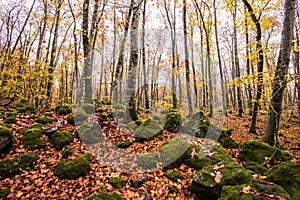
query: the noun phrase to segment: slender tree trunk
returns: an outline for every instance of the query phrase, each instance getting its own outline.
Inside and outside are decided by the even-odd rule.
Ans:
[[[49,99],[50,106],[52,101],[51,88],[52,90],[53,80],[53,74],[55,67],[55,62],[57,47],[58,31],[59,27],[60,13],[63,1],[64,0],[59,0],[58,3],[56,11],[56,17],[55,22],[53,39],[52,44],[51,50],[50,61],[48,71],[50,75],[50,79],[47,85],[47,94],[46,94]]]
[[[136,80],[138,61],[138,31],[139,19],[138,21],[139,15],[139,1],[135,0],[135,3],[133,8],[132,25],[130,32],[130,58],[128,71],[127,86],[126,98],[128,103],[128,111],[132,121],[134,121],[138,120],[138,117],[136,107]]]
[[[143,8],[143,12],[142,35],[142,63],[143,69],[144,81],[143,79],[144,84],[143,89],[144,87],[145,104],[145,108],[148,109],[150,109],[149,99],[148,90],[149,87],[148,82],[148,75],[146,71],[147,71],[146,62],[146,57],[145,40],[145,32],[146,14],[146,5],[147,1],[144,1]]]
[[[282,102],[284,90],[286,87],[287,81],[287,77],[290,59],[290,54],[292,45],[294,24],[295,18],[295,0],[285,0],[284,7],[285,14],[284,15],[283,27],[281,37],[281,42],[279,55],[275,73],[275,77],[272,86],[272,95],[269,107],[268,119],[267,120],[266,130],[264,134],[263,141],[271,145],[278,144],[277,135],[279,127],[280,117],[282,110]]]
[[[247,12],[247,8],[248,7],[244,6],[245,11],[245,27],[246,51],[246,67],[247,75],[250,76],[250,64],[251,66],[250,59],[250,47],[249,34],[248,23]],[[250,111],[250,115],[251,114],[252,106],[252,93],[251,86],[252,85],[248,84],[245,86],[247,87],[248,95],[248,107]]]
[[[122,78],[123,77],[123,73],[120,72],[123,71],[124,63],[125,45],[128,33],[132,13],[134,4],[134,0],[131,0],[130,6],[129,9],[128,14],[126,17],[123,36],[121,41],[120,48],[117,65],[116,68],[114,81],[112,87],[113,87],[112,92],[113,90],[113,101],[117,101],[120,97],[121,100],[121,94],[118,94],[118,90],[117,85]]]
[[[84,87],[84,102],[87,103],[91,103],[93,102],[92,97],[92,77],[91,58],[90,51],[91,53],[91,48],[88,30],[89,30],[89,0],[84,0],[83,7],[82,36],[83,47],[84,55],[84,67],[83,71]]]
[[[185,59],[185,64],[186,82],[186,87],[187,95],[188,105],[189,115],[192,115],[193,111],[192,102],[191,90],[190,85],[190,74],[189,59],[189,55],[187,41],[187,31],[186,16],[187,12],[186,8],[187,4],[186,5],[186,0],[183,0],[183,25],[184,37],[184,41]]]
[[[256,17],[253,10],[251,5],[249,4],[247,0],[243,0],[243,2],[247,8],[252,20],[254,23],[256,27],[257,32],[256,35],[256,49],[258,52],[258,62],[257,67],[258,79],[257,88],[256,97],[252,113],[252,119],[250,129],[250,133],[256,133],[256,125],[257,117],[259,106],[259,99],[260,101],[262,95],[263,79],[263,72],[264,58],[262,44],[261,40],[262,36],[262,32],[261,28],[260,19]]]
[[[237,0],[235,0],[235,6],[233,11],[233,15],[234,31],[234,51],[236,75],[235,77],[238,79],[240,78],[240,74],[239,57],[238,53],[237,36],[237,24],[236,20],[237,4]],[[237,91],[238,107],[238,116],[241,117],[242,117],[243,111],[242,99],[241,92],[241,87],[238,83],[237,87]]]
[[[219,43],[218,34],[217,17],[216,0],[213,1],[214,9],[214,18],[215,20],[214,24],[215,30],[215,35],[217,51],[218,60],[220,76],[221,86],[222,104],[224,115],[227,116],[226,98],[225,94],[224,77],[222,67],[222,63],[220,50]]]

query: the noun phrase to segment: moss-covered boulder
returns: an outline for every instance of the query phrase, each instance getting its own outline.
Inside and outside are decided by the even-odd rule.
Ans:
[[[195,155],[185,159],[184,163],[189,166],[195,169],[202,169],[202,168],[207,166],[216,164],[220,162],[234,163],[233,162],[235,161],[233,159],[228,153],[219,143],[215,143],[215,145],[205,145],[201,146],[193,145],[190,149],[189,151],[193,151]],[[203,153],[205,152],[203,151],[207,152],[209,153]]]
[[[247,169],[252,171],[256,173],[257,174],[265,174],[265,173],[268,169],[265,167],[255,162],[249,162],[245,163],[244,167]]]
[[[71,114],[67,116],[67,120],[68,124],[73,125],[74,127],[75,123],[74,119],[73,114]]]
[[[263,164],[266,160],[264,159],[273,157],[275,160],[282,161],[289,159],[290,158],[279,149],[271,146],[265,143],[254,140],[249,140],[247,141],[241,145],[241,150],[238,156],[240,160],[247,162],[255,162],[261,164]]]
[[[23,106],[25,107],[18,108],[17,111],[19,113],[36,114],[37,113],[37,109],[31,106]]]
[[[92,104],[84,103],[83,105],[82,103],[81,109],[83,110],[88,114],[95,113],[95,106]]]
[[[114,192],[107,192],[109,193],[105,193],[93,194],[87,197],[85,200],[123,200],[122,196],[118,193]]]
[[[240,185],[245,183],[249,183],[252,179],[252,177],[248,170],[245,169],[241,166],[237,164],[231,163],[220,163],[216,165],[210,165],[202,169],[193,176],[192,183],[190,187],[191,191],[198,196],[204,199],[217,199],[220,197],[223,186],[232,185],[232,186],[236,185]],[[218,178],[218,174],[221,175]]]
[[[73,120],[73,124],[76,125],[80,125],[84,123],[85,122],[86,122],[88,115],[85,111],[81,109],[82,110],[78,110],[74,115],[73,113],[73,119],[70,119],[69,118],[70,122]]]
[[[36,123],[44,124],[51,123],[55,121],[54,118],[53,118],[49,116],[43,116],[45,117],[40,117],[36,119]]]
[[[169,169],[173,168],[178,167],[183,163],[185,159],[189,157],[188,151],[191,146],[191,145],[186,138],[182,137],[177,137],[168,141],[162,146],[161,153],[160,157],[162,166],[165,169]]]
[[[69,104],[65,104],[61,105],[57,105],[54,109],[59,115],[64,115],[72,113],[72,106]]]
[[[185,178],[184,176],[177,172],[171,171],[167,171],[165,174],[166,177],[171,180],[175,182],[177,182],[179,180],[184,180]]]
[[[46,146],[46,142],[40,138],[44,133],[44,131],[41,124],[36,124],[22,131],[24,135],[23,134],[22,142],[24,146],[24,148],[29,149],[27,150],[32,150],[44,147]]]
[[[13,176],[17,174],[23,173],[26,170],[30,169],[36,160],[36,159],[35,155],[31,154],[22,154],[13,159],[0,161],[0,179],[8,178]]]
[[[162,130],[158,123],[154,122],[151,122],[146,126],[141,125],[141,126],[137,128],[135,133],[134,136],[137,142],[138,141],[146,141],[154,139],[156,137],[162,133]]]
[[[266,173],[267,179],[283,187],[293,198],[294,199],[300,198],[300,164],[299,162],[295,163],[289,161],[287,162],[283,162],[269,169]]]
[[[99,125],[97,124],[92,125],[88,123],[84,123],[83,125],[79,127],[76,131],[78,136],[83,143],[86,144],[95,144],[100,142],[104,137],[101,129]]]
[[[110,179],[110,183],[113,187],[118,188],[122,188],[126,185],[127,181],[127,180],[120,177],[111,177]]]
[[[6,152],[13,146],[15,141],[13,133],[11,129],[5,126],[0,125],[0,153],[2,153]]]
[[[179,129],[181,122],[182,119],[181,115],[178,110],[169,110],[167,113],[166,117],[166,121],[163,127],[164,129],[169,131],[172,132],[177,132]]]
[[[4,123],[9,124],[15,124],[17,121],[15,116],[9,116],[5,118]]]
[[[258,179],[253,179],[250,183],[234,186],[224,186],[222,189],[221,195],[219,199],[220,200],[242,200],[240,199],[249,200],[263,200],[282,199],[291,200],[291,198],[289,195],[281,186],[274,184]]]
[[[50,136],[51,142],[52,140],[53,146],[57,149],[61,149],[65,146],[73,141],[72,133],[68,131],[58,131],[54,133]]]
[[[115,147],[122,148],[127,148],[133,144],[131,140],[122,140],[124,141],[118,141],[115,145],[117,146]]]
[[[0,185],[0,198],[5,199],[6,199],[7,196],[10,192],[10,188],[8,187],[1,187]]]
[[[153,169],[157,167],[158,154],[154,152],[149,153],[141,154],[140,154],[137,159],[137,161],[138,165],[144,169]]]
[[[90,155],[88,154],[84,154],[78,157],[73,160],[68,160],[70,161],[64,160],[60,161],[57,165],[54,173],[58,178],[63,179],[76,179],[85,174],[90,170]]]
[[[62,154],[62,158],[67,158],[71,155],[73,154],[74,150],[73,148],[68,148],[64,150]]]
[[[184,132],[197,137],[211,139],[217,141],[221,143],[223,147],[228,148],[237,148],[238,144],[231,138],[231,135],[232,129],[222,129],[218,127],[208,119],[208,117],[204,115],[204,113],[200,111],[192,115],[191,117],[186,124],[180,131]]]

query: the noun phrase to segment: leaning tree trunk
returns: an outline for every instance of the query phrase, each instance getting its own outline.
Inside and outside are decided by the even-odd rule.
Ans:
[[[278,143],[277,138],[278,128],[279,130],[280,115],[282,111],[282,105],[283,93],[286,87],[287,81],[287,77],[290,59],[290,55],[292,44],[293,36],[293,32],[295,17],[295,0],[285,0],[284,9],[285,10],[281,40],[280,50],[273,83],[272,84],[272,95],[270,103],[267,123],[266,130],[264,134],[263,141],[271,145]]]

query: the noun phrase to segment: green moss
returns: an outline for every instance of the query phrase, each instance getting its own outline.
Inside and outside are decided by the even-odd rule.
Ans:
[[[188,156],[188,151],[191,146],[191,144],[185,138],[181,137],[177,137],[173,139],[169,141],[170,142],[162,146],[161,153],[161,159],[162,167],[165,169],[169,169],[177,167],[179,167]]]
[[[152,153],[140,154],[138,157],[137,162],[139,166],[145,169],[151,169],[156,168],[158,156],[157,153],[153,152]]]
[[[198,196],[204,197],[204,199],[217,199],[221,196],[222,186],[233,185],[233,186],[251,182],[252,177],[248,170],[245,169],[241,166],[237,164],[233,163],[228,163],[219,163],[215,165],[210,165],[202,169],[194,175],[191,186],[191,190]],[[220,182],[216,182],[216,175],[214,175],[218,173],[222,174]]]
[[[76,179],[85,174],[90,170],[90,155],[88,154],[84,154],[78,157],[73,160],[68,161],[64,160],[61,161],[57,164],[54,174],[59,177],[57,178],[64,179]]]
[[[6,197],[10,192],[10,188],[8,187],[0,187],[0,198],[1,198],[5,199]]]
[[[35,155],[31,154],[22,154],[17,157],[13,159],[0,161],[0,179],[9,178],[17,174],[21,174],[22,173],[26,170],[30,169],[36,160],[36,159]]]
[[[291,199],[289,195],[281,186],[274,184],[269,183],[265,181],[258,179],[254,179],[250,182],[251,183],[234,186],[225,186],[222,188],[222,192],[220,197],[219,200],[229,200],[227,199],[234,200],[270,200],[274,198],[268,198],[266,195],[271,195],[284,198],[285,199],[289,200]],[[256,191],[258,193],[256,194],[252,192],[246,193],[242,192],[244,187],[250,187],[251,192],[252,191]],[[265,195],[258,196],[259,193],[264,193]]]
[[[95,144],[100,142],[103,137],[102,132],[100,128],[101,127],[90,125],[89,123],[85,123],[77,129],[77,134],[81,141],[86,144]]]
[[[71,114],[67,116],[67,120],[68,124],[73,125],[75,125],[74,118],[72,114]]]
[[[13,133],[11,129],[5,126],[1,125],[0,128],[0,153],[2,153],[6,152],[14,145],[15,141],[15,139]]]
[[[132,141],[128,140],[122,140],[124,141],[119,141],[116,143],[116,147],[121,148],[127,148],[132,145]]]
[[[225,165],[223,169],[221,169],[221,173],[223,176],[220,184],[224,186],[225,185],[241,185],[241,184],[250,182],[252,179],[253,178],[249,170],[247,170],[241,166],[237,164],[233,163],[229,163]]]
[[[74,150],[73,148],[68,148],[64,150],[62,154],[62,158],[67,158],[71,155],[73,154]]]
[[[16,111],[19,113],[22,113],[35,114],[37,113],[37,109],[31,106],[25,106],[20,108]]]
[[[68,131],[60,131],[53,133],[50,137],[50,138],[53,144],[56,149],[61,149],[65,146],[73,141],[72,133]]]
[[[15,116],[8,116],[4,121],[4,123],[9,124],[15,124],[17,121]]]
[[[166,120],[166,121],[163,128],[166,130],[170,131],[171,132],[177,132],[180,126],[182,118],[180,113],[176,110],[171,110],[167,113]]]
[[[60,115],[64,115],[72,113],[72,106],[69,104],[66,104],[62,105],[58,105],[53,109]]]
[[[299,162],[293,163],[289,161],[287,162],[283,162],[278,165],[276,165],[268,170],[266,173],[268,180],[272,181],[277,184],[282,186],[294,199],[296,199],[300,197],[300,164]]]
[[[138,128],[137,129],[134,136],[135,136],[136,140],[139,141],[151,140],[162,133],[162,130],[158,123],[154,122],[150,122],[147,126],[141,126]]]
[[[118,193],[114,192],[107,192],[109,193],[105,193],[93,194],[86,198],[85,200],[123,200],[122,196]]]
[[[135,123],[136,125],[140,126],[142,123],[142,121],[140,120],[136,120]]]
[[[110,179],[110,183],[113,187],[118,188],[123,188],[126,184],[127,182],[128,181],[120,177],[111,177]]]
[[[230,155],[227,152],[220,144],[216,143],[213,147],[211,146],[204,147],[206,148],[204,149],[211,149],[209,154],[207,155],[206,156],[203,150],[204,148],[202,147],[193,145],[190,149],[193,148],[197,155],[196,156],[187,158],[184,162],[187,165],[195,169],[201,169],[209,165],[213,165],[218,163],[220,162],[224,162],[233,163],[234,161]]]
[[[92,104],[84,103],[81,107],[82,111],[83,110],[88,114],[94,113],[95,111],[95,106]]]
[[[46,116],[45,117],[41,117],[36,119],[36,122],[39,123],[44,124],[51,123],[55,121],[52,117]]]
[[[44,131],[41,124],[36,124],[28,128],[23,130],[23,133],[24,135],[22,139],[22,142],[25,148],[29,150],[32,150],[44,147],[46,146],[46,142],[40,138],[44,132]]]
[[[269,158],[273,156],[274,159],[281,161],[285,161],[287,158],[282,152],[282,151],[265,143],[260,142],[255,140],[249,140],[247,141],[241,145],[241,150],[239,154],[239,159],[243,161],[250,162],[255,162],[261,164],[265,162],[265,158],[267,157]]]
[[[258,174],[264,174],[268,169],[265,167],[255,162],[247,162],[244,166],[245,168],[254,172]]]
[[[73,118],[74,124],[79,125],[83,123],[87,120],[88,115],[85,111],[81,109],[82,110],[78,110],[74,115],[73,113]]]
[[[168,170],[165,174],[166,177],[171,180],[175,182],[177,182],[179,180],[183,180],[185,179],[184,176],[177,172],[169,171]]]

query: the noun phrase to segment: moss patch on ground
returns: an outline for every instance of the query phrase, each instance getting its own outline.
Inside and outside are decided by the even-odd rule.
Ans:
[[[241,145],[241,150],[238,156],[240,160],[247,162],[255,162],[261,164],[262,164],[266,161],[265,158],[271,158],[271,157],[279,161],[284,161],[290,158],[288,157],[290,156],[285,155],[280,149],[273,147],[265,143],[254,140],[249,140],[247,141]]]
[[[165,174],[166,177],[171,180],[175,182],[177,182],[179,180],[184,180],[185,178],[184,176],[177,172],[169,171],[168,170]]]
[[[110,179],[110,183],[113,187],[118,188],[122,188],[126,185],[127,181],[127,180],[120,177],[111,177]]]
[[[63,160],[58,163],[55,169],[55,170],[54,174],[59,177],[57,178],[64,179],[76,179],[85,174],[90,170],[90,155],[88,154],[84,154],[78,157],[73,160],[68,160],[70,161]]]
[[[65,104],[61,105],[57,105],[54,109],[59,115],[64,115],[72,113],[72,106],[69,104]]]
[[[85,200],[123,200],[122,196],[118,193],[114,192],[107,192],[109,193],[105,193],[93,194],[86,198]]]
[[[50,138],[53,144],[56,149],[61,149],[65,146],[73,141],[72,133],[68,131],[60,131],[53,133],[50,137]]]
[[[44,131],[41,124],[36,124],[28,128],[23,130],[23,134],[22,142],[24,146],[24,148],[29,149],[27,150],[32,150],[44,147],[46,146],[46,142],[40,138],[44,132]]]
[[[22,173],[26,170],[30,169],[36,160],[36,156],[32,154],[22,154],[13,159],[0,161],[0,179],[9,178],[17,174],[21,174]]]
[[[104,136],[103,135],[102,131],[98,125],[96,126],[90,125],[89,123],[85,123],[76,130],[77,134],[81,141],[85,144],[94,144],[99,143]]]
[[[163,127],[164,129],[169,131],[172,132],[177,132],[180,126],[182,118],[181,115],[178,110],[176,110],[172,109],[174,110],[169,110],[167,113],[166,117],[166,121]]]
[[[11,148],[14,144],[15,143],[15,139],[13,134],[12,129],[9,128],[5,126],[0,125],[0,153],[4,153],[11,149]]]
[[[44,124],[51,123],[55,121],[52,117],[48,116],[43,116],[45,117],[41,117],[36,119],[36,123]]]
[[[287,162],[283,162],[278,165],[276,165],[269,169],[266,173],[267,179],[277,184],[282,186],[293,198],[294,199],[296,199],[300,197],[300,164],[299,162],[295,163],[289,161]]]

